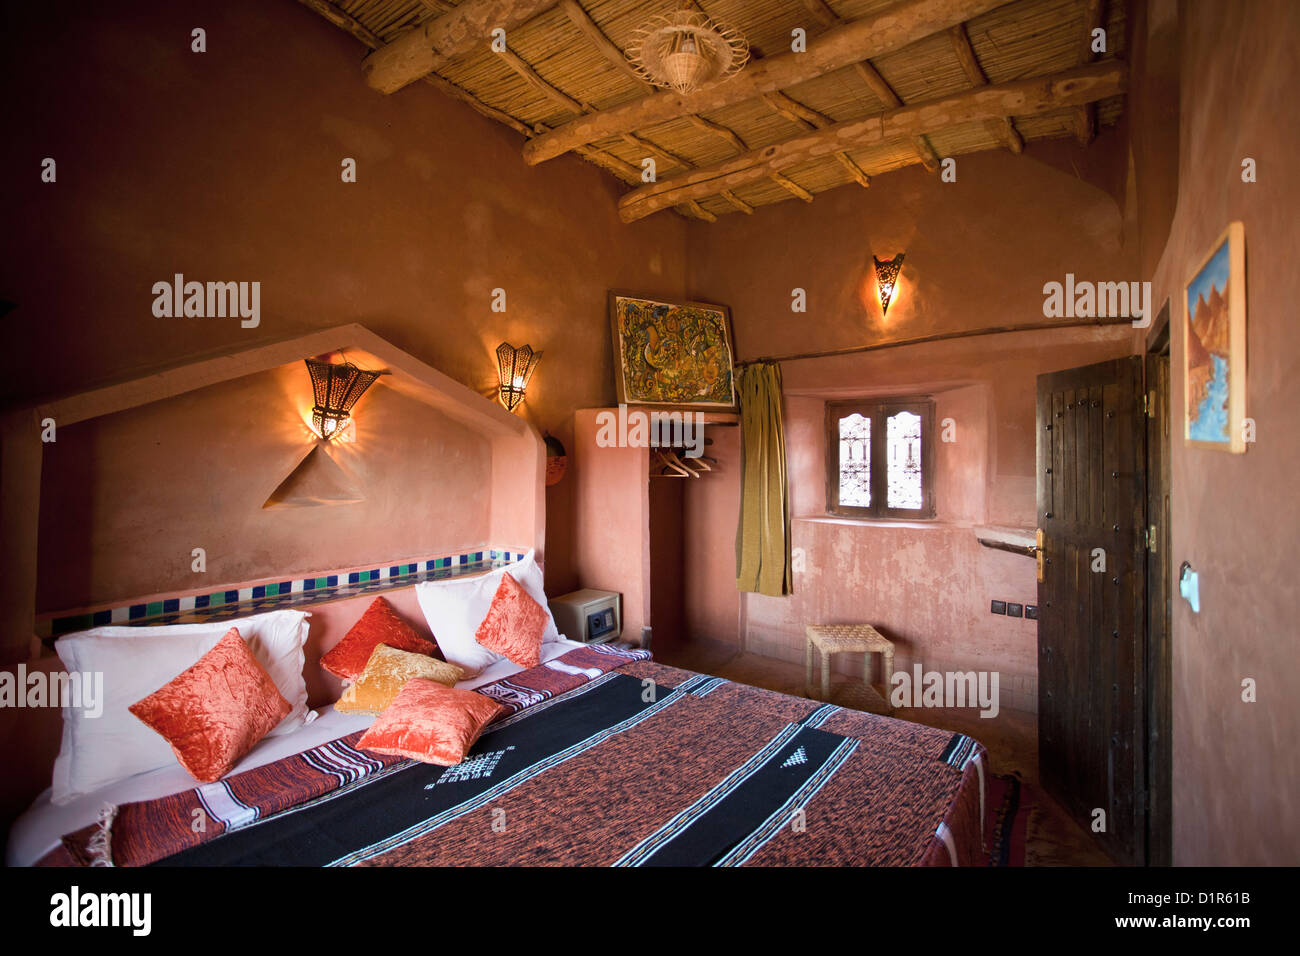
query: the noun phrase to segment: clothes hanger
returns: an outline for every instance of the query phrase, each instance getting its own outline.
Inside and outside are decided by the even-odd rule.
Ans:
[[[679,457],[674,449],[669,449],[665,451],[661,449],[661,453],[669,463],[673,467],[683,470],[691,477],[697,478],[701,477],[700,473],[693,468]]]
[[[655,449],[655,459],[663,466],[658,477],[667,477],[678,478],[699,477],[695,473],[684,467],[679,460],[671,459],[660,449]]]

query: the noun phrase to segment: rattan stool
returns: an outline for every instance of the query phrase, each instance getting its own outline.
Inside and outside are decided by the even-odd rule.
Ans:
[[[813,667],[813,648],[817,648],[821,655],[821,700],[829,700],[831,660],[832,654],[844,652],[865,653],[862,688],[851,688],[852,707],[877,713],[892,714],[892,708],[871,686],[871,655],[876,652],[882,655],[882,677],[887,693],[893,670],[894,645],[868,624],[841,624],[837,625],[810,625],[806,627],[806,694],[812,697]]]

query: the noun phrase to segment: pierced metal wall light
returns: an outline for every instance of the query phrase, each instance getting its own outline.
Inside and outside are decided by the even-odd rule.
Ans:
[[[528,385],[542,352],[535,352],[528,344],[517,349],[503,341],[496,350],[499,379],[499,400],[506,409],[513,412],[518,405],[524,401]]]
[[[312,410],[312,423],[315,430],[322,439],[329,441],[341,432],[350,416],[351,410],[358,400],[383,372],[362,370],[350,362],[335,364],[307,358],[306,363],[311,378],[315,403]]]
[[[882,316],[887,314],[888,308],[897,288],[897,281],[904,259],[904,253],[900,253],[892,259],[883,261],[873,255],[878,286],[878,293],[882,311]]]

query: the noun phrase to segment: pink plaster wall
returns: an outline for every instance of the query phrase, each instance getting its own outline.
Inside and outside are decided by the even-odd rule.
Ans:
[[[0,289],[20,307],[5,318],[10,372],[0,384],[0,404],[63,394],[140,375],[155,368],[350,322],[360,322],[400,348],[486,395],[496,380],[492,351],[503,340],[546,350],[523,411],[530,422],[570,443],[572,409],[614,401],[605,294],[613,287],[674,296],[683,293],[686,222],[671,214],[628,227],[615,214],[620,187],[608,174],[572,156],[534,169],[522,163],[522,137],[419,83],[388,98],[368,89],[361,74],[361,44],[298,3],[212,3],[181,1],[136,8],[30,6],[9,11],[0,43],[9,68],[10,144],[0,157],[10,227],[0,238]],[[155,319],[150,286],[177,271],[193,279],[261,281],[261,325],[243,330],[236,319]],[[554,592],[575,587],[570,479],[548,490],[547,587]],[[299,566],[301,545],[277,537],[265,547],[265,566]],[[190,53],[190,31],[198,24],[207,29],[208,53]],[[56,158],[58,182],[40,183],[41,159]],[[340,182],[342,158],[358,160],[358,182]],[[495,287],[507,292],[506,313],[489,309]],[[273,469],[278,459],[250,463],[257,476]],[[134,515],[142,526],[158,520],[147,510]]]
[[[717,471],[691,481],[685,490],[682,516],[685,558],[682,567],[685,631],[688,636],[703,636],[732,643],[739,641],[739,593],[736,589],[735,535],[740,499],[741,454],[740,449],[740,427],[714,426],[705,429],[713,444],[707,446],[707,454],[718,459]]]
[[[1031,529],[1034,522],[1034,389],[1037,374],[1115,357],[1127,350],[1126,331],[1077,330],[996,336],[837,359],[789,363],[785,370],[789,475],[792,510],[792,548],[803,549],[806,571],[795,574],[795,593],[787,598],[744,595],[747,650],[802,663],[807,623],[871,622],[895,643],[897,668],[998,670],[1003,707],[1037,711],[1036,625],[1031,621],[990,614],[991,600],[1036,604],[1035,564],[1031,559],[979,545],[975,529],[988,524]],[[863,396],[931,394],[936,404],[936,429],[951,418],[955,441],[935,443],[936,520],[911,522],[828,518],[825,514],[824,401],[853,393]],[[846,655],[835,664],[847,672],[857,672],[860,665]]]
[[[1173,589],[1173,850],[1175,863],[1196,865],[1295,864],[1300,860],[1300,805],[1295,798],[1300,762],[1294,742],[1300,733],[1300,659],[1296,649],[1300,600],[1292,568],[1300,552],[1300,519],[1294,506],[1295,481],[1300,469],[1300,436],[1295,427],[1295,411],[1300,405],[1300,341],[1295,330],[1295,304],[1300,295],[1300,276],[1295,267],[1296,228],[1300,197],[1300,127],[1295,120],[1295,92],[1300,66],[1300,6],[1286,0],[1250,0],[1240,3],[1152,3],[1148,11],[1153,58],[1181,63],[1179,122],[1172,124],[1177,150],[1178,200],[1170,225],[1157,208],[1142,224],[1160,253],[1153,275],[1155,301],[1173,300],[1172,408],[1176,424],[1184,414],[1182,285],[1231,220],[1244,222],[1247,266],[1248,415],[1256,421],[1258,440],[1241,456],[1186,447],[1176,432],[1172,452],[1172,569],[1187,561],[1200,573],[1201,612],[1196,615]],[[1241,182],[1241,162],[1247,156],[1257,161],[1258,183]],[[1169,139],[1170,119],[1154,113],[1151,138]],[[1242,702],[1242,681],[1249,677],[1258,683],[1257,703]],[[1154,176],[1169,157],[1146,145]],[[1159,82],[1154,91],[1135,91],[1146,97],[1168,96]],[[1177,37],[1176,54],[1164,41]]]
[[[575,506],[574,543],[575,568],[582,587],[616,591],[622,594],[623,638],[637,644],[641,638],[641,628],[651,623],[651,570],[649,466],[649,449],[644,447],[601,447],[597,445],[598,415],[608,409],[579,409],[574,413],[573,482]]]
[[[991,599],[1034,603],[1036,588],[1033,560],[979,546],[972,528],[983,523],[1032,528],[1035,512],[1035,376],[1128,353],[1132,332],[1126,327],[1008,334],[836,358],[783,362],[793,547],[804,549],[807,571],[795,574],[795,593],[787,599],[737,594],[734,580],[735,480],[711,487],[712,506],[692,510],[688,495],[688,631],[733,642],[753,652],[802,663],[807,623],[872,621],[897,644],[897,667],[1000,670],[1003,707],[1037,710],[1036,631],[1034,623],[989,614]],[[992,152],[958,159],[958,182],[946,185],[917,168],[879,177],[870,189],[836,189],[812,204],[786,203],[690,230],[692,291],[731,306],[740,358],[843,347],[937,332],[1044,320],[1042,284],[1071,272],[1084,279],[1140,278],[1122,252],[1122,139],[1107,132],[1087,152],[1066,144],[1033,144],[1022,157]],[[825,520],[823,409],[828,398],[934,394],[938,421],[953,418],[958,442],[937,447],[937,521],[925,523]],[[871,254],[885,257],[906,250],[901,292],[885,318],[875,300]],[[791,313],[791,291],[806,290],[808,313]],[[844,659],[836,665],[856,670],[860,664]]]
[[[263,509],[264,502],[316,442],[305,422],[312,400],[306,366],[299,362],[67,427],[45,449],[42,483],[37,611],[50,612],[170,591],[190,592],[259,579],[494,546],[526,548],[531,542],[490,541],[491,444],[475,430],[389,387],[382,377],[358,402],[353,419],[356,441],[331,443],[323,448],[364,500],[340,505]],[[193,548],[205,549],[206,572],[192,571]]]

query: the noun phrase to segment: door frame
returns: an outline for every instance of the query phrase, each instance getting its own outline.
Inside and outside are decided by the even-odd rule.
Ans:
[[[1148,336],[1144,364],[1144,383],[1147,405],[1147,523],[1149,535],[1147,561],[1147,631],[1145,644],[1146,704],[1146,757],[1147,803],[1146,864],[1156,866],[1172,865],[1172,661],[1171,460],[1172,448],[1170,394],[1170,302],[1166,300]]]

